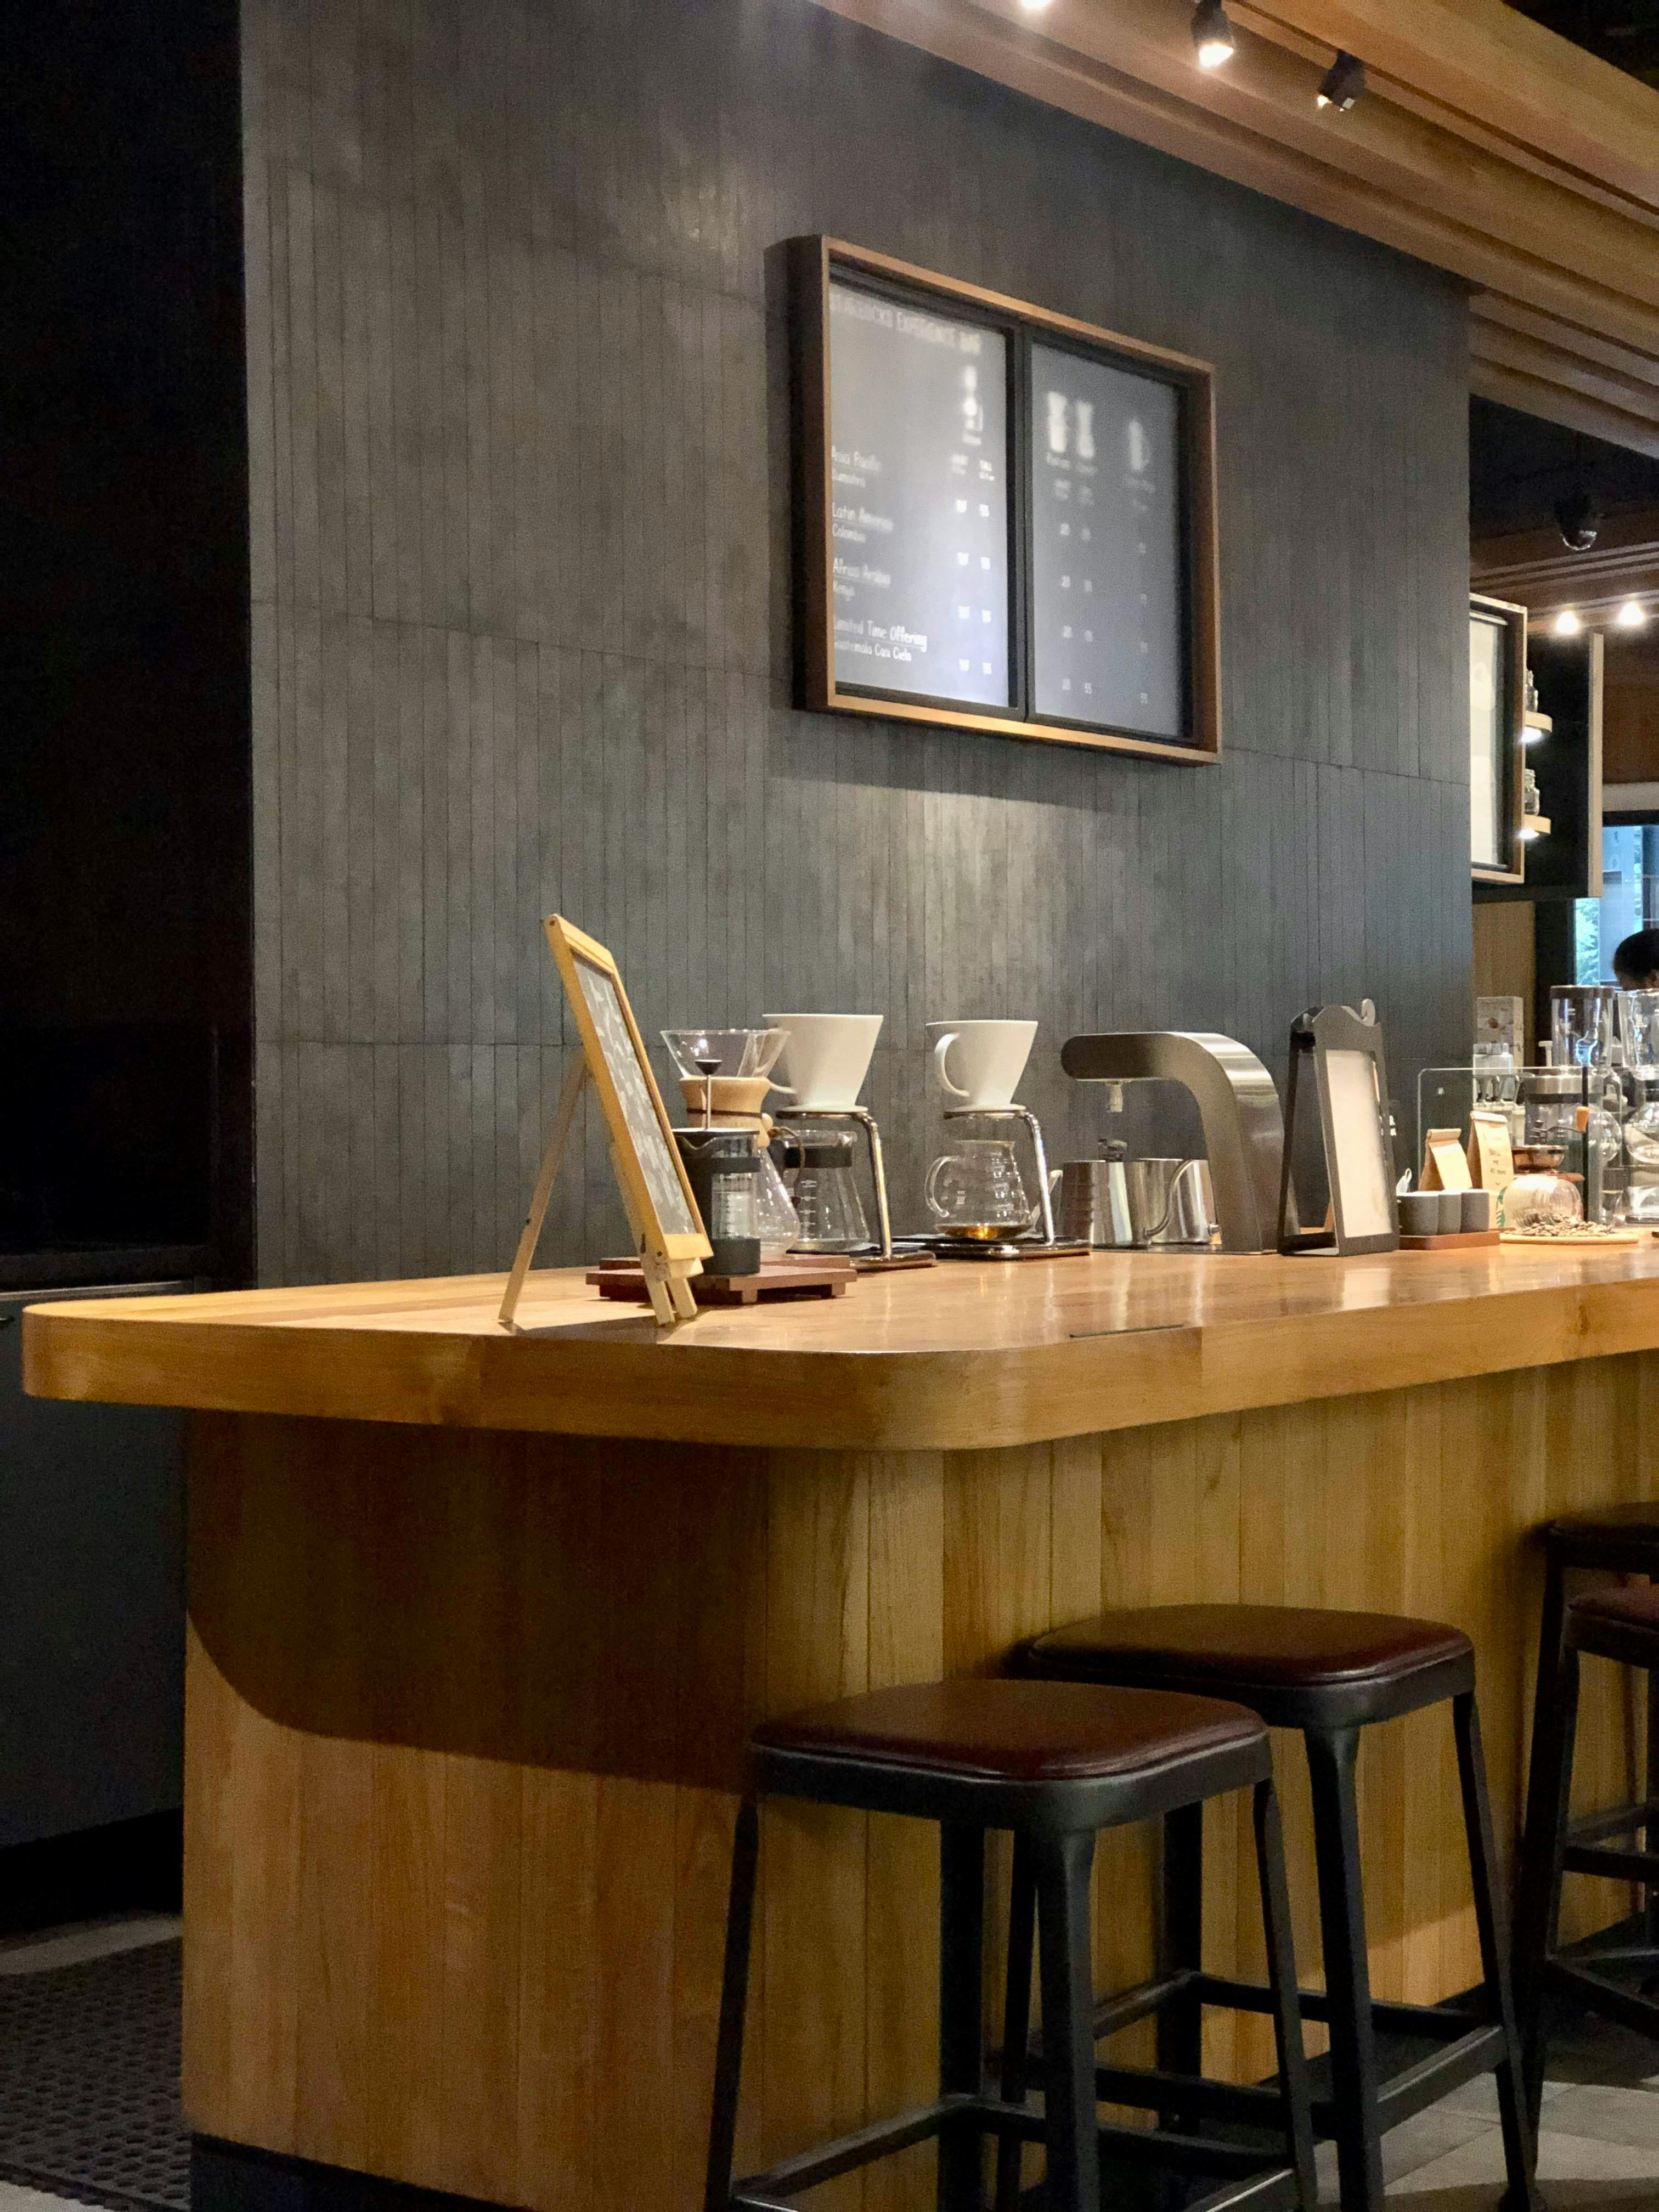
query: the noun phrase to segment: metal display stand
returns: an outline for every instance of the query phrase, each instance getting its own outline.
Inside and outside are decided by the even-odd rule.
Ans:
[[[777,1109],[772,1118],[780,1125],[822,1122],[853,1124],[862,1131],[867,1149],[877,1210],[878,1240],[873,1251],[852,1254],[855,1267],[872,1270],[932,1265],[932,1255],[915,1251],[896,1252],[894,1248],[879,1124],[868,1109],[856,1104],[849,1108],[799,1108]]]

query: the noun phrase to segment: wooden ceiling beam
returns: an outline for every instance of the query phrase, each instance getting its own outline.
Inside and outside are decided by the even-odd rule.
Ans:
[[[1509,140],[1547,150],[1558,163],[1595,179],[1644,206],[1659,210],[1659,99],[1650,88],[1496,0],[1256,0],[1291,28],[1344,50],[1440,103],[1450,114],[1475,120]]]
[[[1197,69],[1184,0],[1055,0],[1035,18],[1013,0],[819,0],[819,4],[1025,94],[1450,271],[1476,289],[1471,381],[1484,395],[1655,454],[1659,443],[1659,94],[1584,56],[1565,68],[1565,99],[1582,132],[1589,90],[1620,86],[1615,112],[1636,118],[1635,143],[1656,149],[1644,195],[1627,191],[1624,156],[1575,168],[1560,153],[1571,133],[1522,133],[1547,58],[1575,51],[1493,0],[1234,0],[1239,50],[1224,71]],[[1372,89],[1352,113],[1339,119],[1314,106],[1311,72],[1322,53],[1386,14],[1393,44],[1348,44],[1374,70]],[[1462,79],[1510,25],[1522,35],[1508,71],[1524,93],[1512,112],[1487,97],[1467,101]],[[1425,39],[1468,11],[1474,38],[1448,76],[1413,39]]]
[[[1470,389],[1475,395],[1659,459],[1659,423],[1650,417],[1629,416],[1589,398],[1558,380],[1528,374],[1484,357],[1471,343]]]

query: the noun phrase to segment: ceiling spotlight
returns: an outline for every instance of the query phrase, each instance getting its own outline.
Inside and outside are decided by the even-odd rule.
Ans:
[[[1577,635],[1582,627],[1580,619],[1576,611],[1569,608],[1562,611],[1556,616],[1553,627],[1554,635],[1565,637]]]
[[[1592,549],[1596,540],[1601,513],[1589,489],[1581,488],[1563,497],[1554,507],[1554,514],[1563,542],[1569,550],[1582,552]]]
[[[1231,58],[1235,51],[1234,33],[1221,0],[1197,0],[1192,21],[1192,35],[1200,64],[1207,69],[1218,68]]]
[[[1616,626],[1624,629],[1633,629],[1644,626],[1647,619],[1646,612],[1637,600],[1628,600],[1620,606],[1615,618]]]
[[[1316,93],[1316,104],[1320,108],[1334,107],[1341,114],[1351,110],[1367,88],[1364,63],[1352,54],[1339,50],[1333,65],[1323,78]]]

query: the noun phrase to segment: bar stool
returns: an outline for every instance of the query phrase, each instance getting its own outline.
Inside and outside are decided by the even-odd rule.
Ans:
[[[1659,1587],[1587,1593],[1567,1604],[1553,1668],[1538,1686],[1542,1729],[1535,1728],[1516,1928],[1516,1978],[1525,2037],[1524,2070],[1528,2111],[1534,2122],[1540,2106],[1549,2036],[1550,1997],[1563,1996],[1640,2033],[1659,2039],[1659,2002],[1595,1970],[1616,1960],[1652,1971],[1659,1954],[1650,1936],[1636,1944],[1598,1944],[1594,1952],[1568,1958],[1557,1948],[1562,1875],[1570,1870],[1645,1886],[1651,1896],[1659,1887],[1659,1856],[1650,1824],[1645,1850],[1613,1849],[1604,1839],[1629,1832],[1651,1806],[1627,1807],[1575,1822],[1569,1817],[1579,1690],[1579,1657],[1584,1653],[1649,1671],[1650,1684],[1659,1666]]]
[[[1553,1818],[1553,1796],[1557,1779],[1549,1746],[1553,1737],[1551,1703],[1557,1684],[1565,1616],[1566,1576],[1573,1570],[1604,1571],[1659,1579],[1659,1505],[1650,1503],[1613,1506],[1556,1518],[1540,1531],[1547,1560],[1523,1835],[1547,1838]],[[1650,1675],[1643,1798],[1594,1817],[1595,1838],[1632,1834],[1643,1829],[1648,1850],[1659,1850],[1659,1684]],[[1649,1930],[1659,1944],[1659,1900],[1649,1901]],[[1539,1855],[1529,1847],[1523,1850],[1523,1867],[1538,1862]],[[1516,2002],[1524,2014],[1517,1959]]]
[[[1038,1638],[1018,1656],[1021,1671],[1054,1681],[1087,1681],[1223,1697],[1252,1707],[1268,1725],[1301,1730],[1309,1758],[1327,1990],[1300,1993],[1303,2017],[1327,2022],[1330,2030],[1333,2097],[1314,2100],[1316,2132],[1335,2138],[1343,2212],[1382,2212],[1384,2189],[1380,2141],[1387,2130],[1480,2072],[1495,2071],[1511,2211],[1534,2206],[1535,2132],[1525,2109],[1515,2011],[1495,1884],[1496,1857],[1475,1698],[1474,1649],[1453,1627],[1389,1615],[1256,1605],[1191,1604],[1111,1613]],[[1449,1699],[1453,1717],[1483,1977],[1473,2003],[1431,2007],[1376,2002],[1370,1995],[1355,1782],[1358,1741],[1364,1728]],[[1201,1874],[1201,1834],[1189,1815],[1165,1820],[1166,1884],[1191,1901],[1177,1955],[1196,1957]],[[1169,2050],[1191,2050],[1198,2039],[1197,2002],[1250,2003],[1252,1985],[1206,1978],[1183,2021],[1178,2010],[1168,2021]],[[1384,2081],[1379,2069],[1378,2030],[1443,2043],[1443,2049]]]
[[[939,2140],[939,2212],[979,2212],[984,2137],[1041,2142],[1047,2148],[1049,2212],[1099,2212],[1102,2144],[1146,2167],[1222,2179],[1201,2200],[1207,2212],[1234,2203],[1313,2212],[1316,2195],[1307,2081],[1295,2006],[1295,1971],[1268,1736],[1255,1715],[1214,1699],[969,1679],[885,1690],[764,1724],[751,1740],[751,1784],[739,1811],[733,1856],[705,2200],[706,2212],[773,2212],[800,2192],[915,2142]],[[732,2169],[757,1851],[757,1801],[773,1796],[933,1820],[940,1826],[939,2087],[937,2100],[733,2182]],[[1253,1790],[1258,1863],[1281,2088],[1250,2091],[1148,2072],[1116,2099],[1158,2110],[1245,2112],[1270,2144],[1097,2125],[1089,1881],[1097,1831],[1200,1808],[1208,1796]],[[1032,1875],[1044,2024],[1044,2116],[988,2094],[981,2025],[984,1837],[992,1829],[1012,1829]],[[1029,1915],[1023,2002],[1030,2002]],[[1017,2009],[1015,1963],[1010,1962],[1010,2010]]]

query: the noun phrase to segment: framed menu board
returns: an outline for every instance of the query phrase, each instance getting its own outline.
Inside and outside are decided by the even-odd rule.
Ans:
[[[1212,373],[1206,364],[821,237],[797,242],[794,277],[800,694],[805,706],[1097,746],[1188,761],[1214,758],[1220,743]]]

